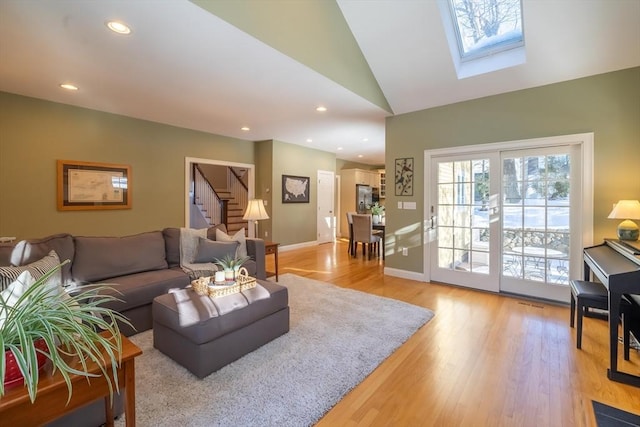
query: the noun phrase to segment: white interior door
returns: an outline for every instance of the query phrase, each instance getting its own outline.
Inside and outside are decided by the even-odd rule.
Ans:
[[[334,211],[335,174],[331,171],[317,171],[317,178],[317,240],[319,244],[322,243],[333,242],[335,238],[336,222]]]

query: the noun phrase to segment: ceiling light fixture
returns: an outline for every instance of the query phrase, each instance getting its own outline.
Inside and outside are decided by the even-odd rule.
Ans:
[[[338,147],[337,150],[339,151],[343,150],[343,147]]]
[[[318,106],[316,109],[316,111],[321,112],[326,112],[327,110],[327,108],[323,106]]]
[[[78,87],[72,84],[64,83],[65,84],[60,84],[59,86],[64,89],[72,91],[77,91],[78,89]]]
[[[370,140],[367,138],[363,138],[362,140],[363,142],[367,142]]]
[[[360,155],[359,153],[358,158],[363,158],[364,157],[361,153]]]
[[[243,131],[249,131],[250,129],[249,127],[245,126],[244,126],[240,129]]]
[[[130,27],[123,23],[118,21],[109,21],[105,24],[110,30],[116,33],[123,35],[128,35],[132,32]]]
[[[310,138],[309,138],[307,139],[306,140],[307,143],[311,143],[314,141]]]

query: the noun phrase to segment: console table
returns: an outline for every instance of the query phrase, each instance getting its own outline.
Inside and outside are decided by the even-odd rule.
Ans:
[[[3,425],[23,426],[30,425],[41,425],[54,420],[88,403],[100,398],[104,398],[105,402],[106,426],[114,426],[113,413],[107,380],[104,376],[86,378],[80,375],[71,375],[73,395],[67,405],[68,392],[67,385],[59,371],[52,375],[50,363],[41,371],[35,403],[31,403],[26,387],[18,386],[6,391],[5,395],[0,400],[0,417]],[[122,362],[117,371],[118,384],[121,392],[124,392],[124,404],[127,427],[135,427],[135,371],[134,358],[142,354],[141,350],[123,335],[122,340]],[[88,372],[100,375],[100,367],[94,363],[89,363]],[[109,365],[107,372],[111,370]]]
[[[279,243],[274,242],[270,241],[265,241],[265,255],[269,255],[272,254],[274,255],[275,267],[275,273],[267,272],[266,273],[267,277],[275,274],[276,280],[277,283],[278,279],[278,249]]]

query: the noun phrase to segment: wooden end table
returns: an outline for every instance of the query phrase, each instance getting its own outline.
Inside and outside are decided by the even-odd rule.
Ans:
[[[0,400],[0,419],[3,425],[21,426],[46,424],[86,404],[103,397],[105,402],[106,426],[114,426],[113,409],[110,401],[108,384],[104,376],[86,378],[80,375],[71,375],[72,388],[73,392],[71,399],[67,405],[68,388],[60,372],[53,373],[49,362],[41,373],[35,402],[31,403],[26,387],[17,386],[6,391],[5,395]],[[117,371],[119,389],[123,392],[126,423],[126,427],[135,427],[135,371],[134,358],[142,354],[141,350],[123,335],[122,340],[122,362]],[[101,375],[99,366],[94,363],[89,363],[88,372]],[[111,367],[107,366],[107,372],[111,372]]]
[[[275,242],[269,241],[265,241],[265,255],[273,254],[275,263],[275,272],[266,272],[267,277],[275,275],[277,282],[278,280],[278,247],[280,244]]]

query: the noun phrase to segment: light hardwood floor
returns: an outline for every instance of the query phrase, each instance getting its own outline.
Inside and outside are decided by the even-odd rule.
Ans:
[[[383,261],[377,259],[365,260],[360,253],[355,259],[348,256],[346,242],[342,242],[280,252],[279,274],[291,273],[374,294],[401,300],[434,310],[435,316],[343,399],[318,423],[318,427],[349,426],[595,426],[591,399],[640,415],[640,389],[608,380],[606,374],[608,363],[608,329],[605,321],[585,317],[582,350],[576,349],[575,330],[569,327],[569,307],[475,291],[447,285],[419,282],[383,275]],[[632,350],[630,362],[620,362],[620,369],[640,375],[640,353]],[[267,261],[267,270],[274,269],[271,255]]]

